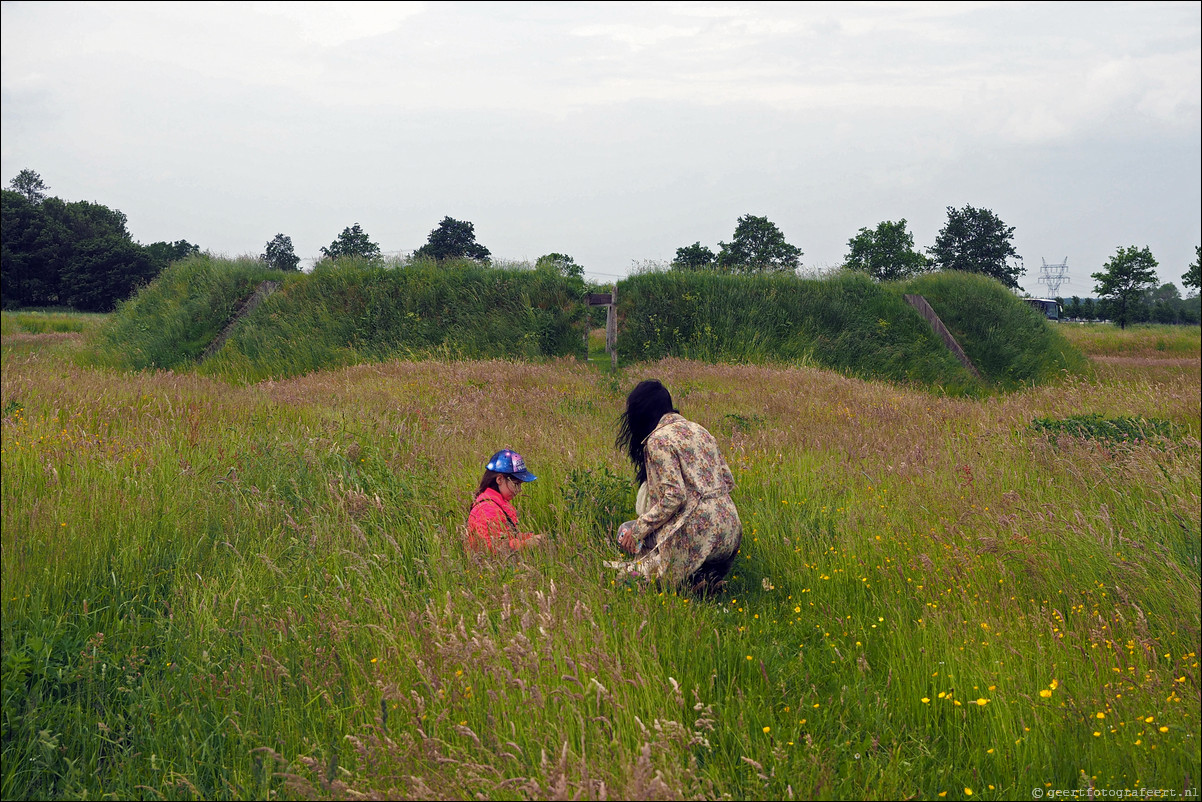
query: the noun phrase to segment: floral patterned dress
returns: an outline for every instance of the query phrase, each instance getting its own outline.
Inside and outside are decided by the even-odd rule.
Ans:
[[[626,566],[649,579],[677,585],[707,577],[720,578],[728,570],[741,543],[742,525],[730,496],[734,483],[731,471],[719,452],[716,440],[705,428],[674,412],[663,416],[645,442],[648,510],[642,510],[630,533],[641,545],[635,560]]]

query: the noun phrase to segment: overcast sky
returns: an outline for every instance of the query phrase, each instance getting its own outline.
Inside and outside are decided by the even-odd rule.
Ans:
[[[931,246],[951,207],[986,207],[1015,229],[1014,243],[1029,269],[1021,284],[1037,296],[1040,261],[1068,261],[1070,281],[1059,294],[1093,294],[1090,276],[1121,246],[1150,246],[1163,279],[1178,284],[1202,237],[1202,3],[383,3],[4,3],[3,7],[0,172],[5,186],[23,168],[36,170],[58,198],[96,201],[125,212],[133,238],[144,243],[185,239],[219,255],[259,254],[275,233],[289,234],[300,257],[313,258],[355,221],[388,253],[413,251],[445,215],[475,223],[476,238],[500,260],[532,260],[548,252],[568,253],[598,281],[623,276],[637,263],[670,260],[680,246],[729,241],[740,215],[768,216],[801,250],[808,271],[837,266],[858,229],[905,218],[919,248]]]

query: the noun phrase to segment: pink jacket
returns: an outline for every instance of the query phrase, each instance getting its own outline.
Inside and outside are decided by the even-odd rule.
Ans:
[[[517,550],[535,534],[521,532],[518,525],[518,515],[516,509],[494,488],[487,488],[476,499],[469,514],[466,546],[471,551],[480,551],[485,550],[496,552],[498,546],[506,546],[510,549]]]

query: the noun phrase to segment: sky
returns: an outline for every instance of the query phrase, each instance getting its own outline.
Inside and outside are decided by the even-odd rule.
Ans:
[[[595,281],[613,281],[649,264],[670,262],[678,248],[698,242],[716,251],[744,214],[768,217],[802,253],[803,274],[836,269],[859,229],[905,218],[917,248],[931,247],[951,207],[989,208],[1009,227],[1028,272],[1019,281],[1033,295],[1046,295],[1039,266],[1068,261],[1061,296],[1094,294],[1091,277],[1122,246],[1150,247],[1162,279],[1178,285],[1202,237],[1202,6],[1198,2],[714,3],[3,2],[0,29],[0,178],[6,187],[22,168],[36,170],[57,198],[96,201],[127,214],[130,233],[141,242],[186,240],[218,255],[258,255],[278,232],[290,236],[301,259],[311,260],[355,222],[388,254],[411,253],[446,216],[474,223],[476,238],[498,260],[531,262],[550,252],[569,254]]]

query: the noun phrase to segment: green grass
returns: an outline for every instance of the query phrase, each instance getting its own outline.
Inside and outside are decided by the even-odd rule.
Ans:
[[[1154,356],[1197,357],[1202,351],[1202,327],[1175,325],[1131,325],[1124,329],[1110,324],[1063,324],[1060,329],[1067,339],[1084,352],[1092,356]]]
[[[3,446],[0,450],[0,632],[3,691],[1,796],[8,798],[526,797],[949,798],[1028,798],[1032,788],[1187,788],[1199,766],[1199,370],[1160,373],[1140,361],[976,401],[804,367],[696,363],[673,357],[604,374],[578,361],[386,361],[241,386],[179,371],[124,372],[76,364],[76,342],[7,332],[2,346]],[[612,438],[625,391],[647,376],[664,380],[682,411],[714,432],[734,471],[746,539],[728,591],[713,602],[619,584],[602,562],[617,558],[608,527],[630,514],[634,485]],[[550,534],[552,547],[519,560],[477,561],[463,551],[459,533],[484,459],[502,445],[520,450],[539,477],[519,502],[523,525]],[[1054,440],[1032,423],[1097,418],[1171,424],[1175,437],[1103,442],[1062,428]]]
[[[54,333],[81,333],[90,331],[100,325],[108,316],[101,314],[51,310],[0,311],[0,333],[5,335],[23,333],[35,334]]]

